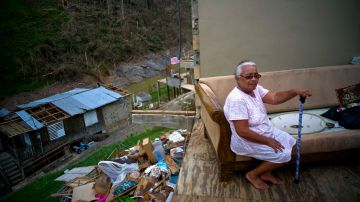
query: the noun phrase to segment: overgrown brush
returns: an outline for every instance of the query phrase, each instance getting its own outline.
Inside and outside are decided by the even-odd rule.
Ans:
[[[67,0],[44,0],[40,1],[30,0],[5,0],[1,2],[2,9],[0,30],[5,30],[0,35],[0,49],[2,54],[1,59],[2,75],[6,75],[1,79],[1,95],[9,95],[25,89],[18,89],[17,84],[39,81],[69,80],[77,78],[84,74],[89,74],[98,78],[108,75],[110,71],[120,63],[143,55],[151,51],[155,52],[178,44],[178,17],[176,5],[176,1],[172,0]],[[182,8],[186,35],[185,39],[190,39],[191,33],[190,0],[182,0]]]

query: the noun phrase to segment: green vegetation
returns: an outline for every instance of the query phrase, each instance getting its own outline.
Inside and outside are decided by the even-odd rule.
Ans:
[[[41,87],[52,81],[48,79],[44,81],[45,79],[41,77],[42,67],[36,66],[28,67],[36,58],[38,54],[42,51],[42,47],[46,46],[53,39],[58,37],[62,24],[66,23],[69,19],[67,14],[54,1],[48,0],[41,1],[11,0],[4,0],[0,2],[0,61],[2,80],[1,78],[0,89],[1,95],[6,95],[29,90]],[[30,79],[29,75],[33,75],[35,79]]]
[[[135,94],[140,92],[143,91],[145,90],[143,89],[149,89],[149,85],[152,88],[156,88],[157,82],[158,80],[163,79],[163,76],[159,75],[159,76],[152,77],[147,79],[144,79],[142,82],[129,85],[126,89],[130,92],[135,93]]]
[[[173,94],[173,90],[174,92],[173,88],[169,87],[169,94],[170,98],[168,97],[167,86],[165,84],[161,84],[160,87],[160,101],[162,102],[169,101],[169,98],[170,100]],[[158,96],[157,89],[150,91],[150,94],[152,98],[152,102],[155,103],[157,103],[158,99]]]
[[[131,136],[125,140],[103,147],[87,155],[87,156],[83,161],[74,163],[63,170],[56,172],[48,174],[39,178],[33,182],[20,189],[12,194],[11,196],[4,200],[4,202],[11,202],[24,201],[28,202],[35,201],[33,202],[50,201],[58,201],[58,198],[52,197],[51,198],[51,194],[56,193],[64,184],[63,182],[53,181],[58,177],[63,174],[64,170],[69,169],[76,167],[80,167],[84,166],[95,165],[101,160],[105,159],[115,148],[121,149],[120,145],[124,145],[128,147],[133,146],[139,141],[147,137],[153,140],[154,139],[162,134],[167,131],[171,130],[167,128],[162,128],[156,127],[151,130],[144,128],[146,131],[138,135]],[[131,201],[130,198],[121,198],[121,201]]]
[[[87,1],[69,0],[65,1],[43,0],[1,0],[0,5],[0,62],[2,79],[0,85],[0,96],[6,96],[20,92],[34,89],[56,81],[75,80],[87,73],[98,78],[108,75],[112,69],[122,62],[127,62],[146,54],[150,52],[154,52],[177,45],[178,41],[177,26],[178,28],[176,1],[170,0],[115,0],[109,1],[99,0]],[[182,2],[183,22],[188,25],[183,27],[187,31],[184,37],[185,41],[191,37],[190,0]]]
[[[142,91],[148,92],[151,95],[153,104],[154,103],[157,103],[158,99],[157,88],[157,81],[164,78],[164,77],[160,75],[154,77],[143,80],[142,82],[129,85],[126,89],[130,92],[136,94]],[[165,84],[160,84],[160,101],[162,102],[167,101],[169,100],[168,95],[167,88]],[[170,98],[173,94],[173,90],[170,86],[169,88],[169,92]]]

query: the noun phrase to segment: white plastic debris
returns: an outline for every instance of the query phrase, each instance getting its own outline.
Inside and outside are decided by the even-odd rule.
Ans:
[[[184,141],[185,139],[179,132],[175,131],[173,133],[169,135],[168,139],[172,142],[176,143],[179,142]]]

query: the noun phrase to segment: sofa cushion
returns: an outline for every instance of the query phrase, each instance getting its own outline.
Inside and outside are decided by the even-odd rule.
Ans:
[[[346,129],[334,132],[324,132],[308,135],[303,135],[301,143],[301,154],[310,154],[328,152],[333,152],[353,149],[360,148],[360,139],[359,130],[344,130]],[[252,158],[244,156],[236,155],[236,161],[248,161],[252,160]],[[296,139],[298,137],[295,135],[292,136]],[[294,149],[293,154],[297,151]]]
[[[332,132],[324,132],[308,135],[302,136],[302,140],[301,153],[303,154],[307,154],[324,152],[328,152],[346,150],[351,149],[360,148],[360,139],[359,130],[344,130],[346,129],[338,131]],[[296,138],[296,136],[293,137]]]

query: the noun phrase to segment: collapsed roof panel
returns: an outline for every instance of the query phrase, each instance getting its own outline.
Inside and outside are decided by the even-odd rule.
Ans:
[[[15,113],[29,126],[33,129],[36,130],[42,128],[44,125],[41,123],[36,119],[29,114],[24,110],[20,111]]]

